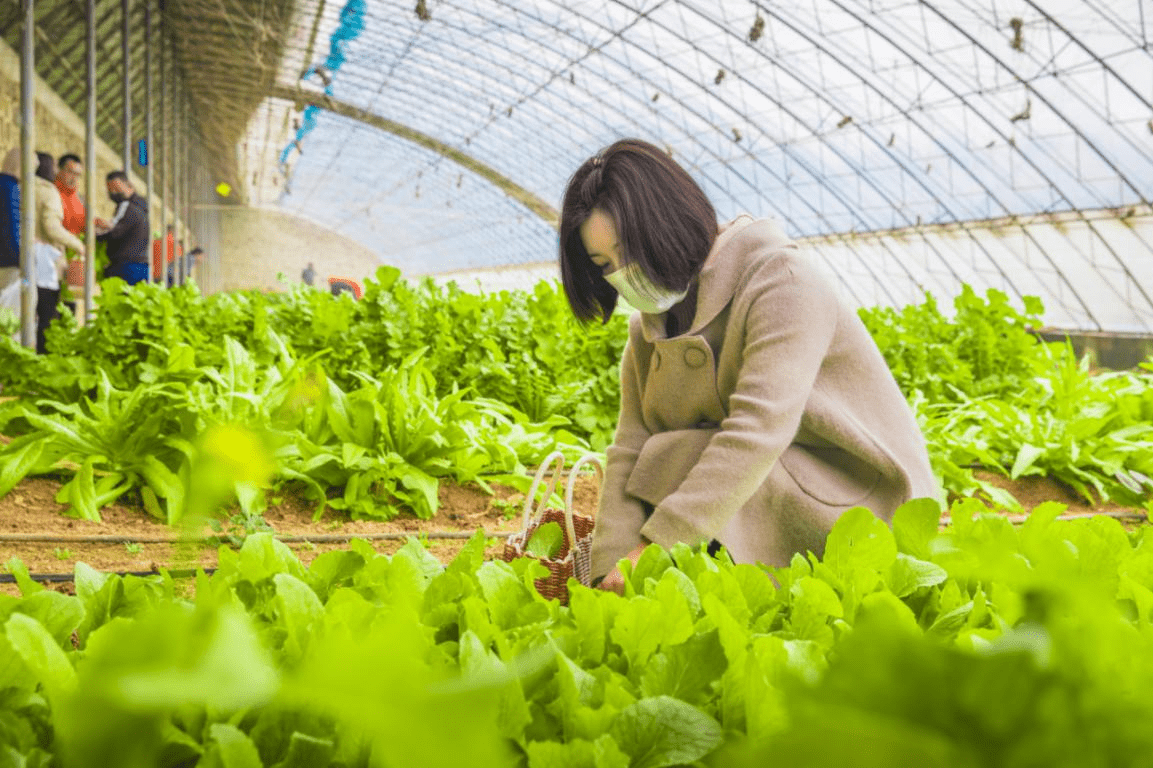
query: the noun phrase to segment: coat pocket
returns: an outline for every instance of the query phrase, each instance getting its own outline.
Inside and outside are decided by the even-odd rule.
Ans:
[[[719,432],[719,427],[675,430],[654,434],[644,443],[625,489],[628,494],[656,506],[679,487],[691,469],[696,465],[712,437]]]
[[[866,498],[876,487],[882,474],[867,462],[837,447],[815,447],[793,442],[784,452],[778,460],[801,489],[811,497],[827,505],[840,507],[854,505]]]

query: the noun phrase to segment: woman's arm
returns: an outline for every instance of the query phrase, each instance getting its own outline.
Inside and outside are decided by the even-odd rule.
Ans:
[[[625,489],[641,448],[650,435],[643,422],[641,407],[641,386],[635,354],[635,338],[630,332],[630,340],[624,350],[621,367],[621,400],[618,424],[613,443],[606,451],[606,464],[604,484],[594,532],[591,573],[596,578],[611,571],[619,559],[647,542],[639,532],[645,521],[644,504],[639,500],[626,493]]]

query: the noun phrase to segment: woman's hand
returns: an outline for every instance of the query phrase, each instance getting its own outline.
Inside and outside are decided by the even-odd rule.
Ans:
[[[597,588],[619,594],[623,594],[624,590],[624,577],[619,567],[614,567],[601,581]],[[649,542],[643,542],[625,556],[635,567],[644,549],[648,546]]]

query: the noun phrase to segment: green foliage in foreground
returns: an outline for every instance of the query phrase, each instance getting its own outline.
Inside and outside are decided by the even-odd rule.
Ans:
[[[625,597],[574,586],[570,608],[542,599],[530,585],[542,571],[535,561],[486,561],[480,534],[445,568],[413,541],[389,558],[362,542],[319,556],[307,569],[267,533],[250,537],[238,553],[222,547],[218,572],[197,578],[194,599],[183,598],[171,578],[103,576],[78,563],[75,597],[43,590],[28,580],[16,560],[8,565],[21,579],[22,598],[0,596],[0,758],[6,766],[286,766],[477,766],[578,767],[914,765],[927,767],[1152,765],[1153,756],[1153,552],[1148,527],[1129,535],[1111,518],[1058,522],[1059,505],[1042,507],[1019,529],[970,500],[953,506],[951,527],[939,532],[937,504],[920,499],[899,510],[891,528],[861,508],[846,513],[831,532],[823,559],[797,556],[789,567],[767,571],[678,547],[670,553],[651,546],[627,576]]]

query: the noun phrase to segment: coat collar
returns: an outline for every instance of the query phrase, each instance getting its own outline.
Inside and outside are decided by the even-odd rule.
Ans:
[[[745,260],[737,257],[738,253],[764,245],[784,245],[790,240],[777,224],[769,220],[756,220],[748,214],[743,214],[722,226],[698,276],[697,303],[693,321],[684,335],[696,335],[725,309],[734,296],[744,272]],[[666,338],[666,313],[654,314],[640,313],[644,339],[649,342]]]

